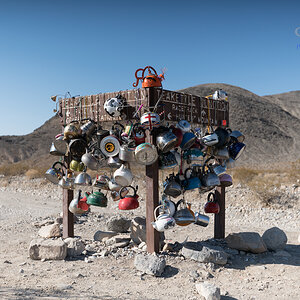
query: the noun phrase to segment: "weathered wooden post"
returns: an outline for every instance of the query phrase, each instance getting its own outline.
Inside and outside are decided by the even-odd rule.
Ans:
[[[225,187],[223,186],[219,187],[217,187],[215,192],[217,201],[218,201],[220,208],[220,212],[217,214],[215,214],[214,227],[214,238],[217,239],[221,239],[225,238]]]
[[[153,164],[146,167],[146,235],[147,251],[150,253],[159,252],[159,232],[154,229],[151,223],[154,221],[154,209],[158,206],[159,202],[159,177],[158,160]],[[149,102],[149,107],[153,107],[156,101],[155,92],[154,88],[149,88],[148,100]],[[148,134],[147,138],[147,142],[154,144],[156,144],[155,136]]]

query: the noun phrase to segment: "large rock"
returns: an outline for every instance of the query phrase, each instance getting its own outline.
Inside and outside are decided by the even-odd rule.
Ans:
[[[58,223],[53,223],[55,224],[52,224],[44,226],[41,227],[38,233],[38,235],[44,238],[61,237],[61,233],[60,226]]]
[[[118,234],[119,233],[114,232],[110,232],[100,231],[101,230],[97,231],[94,235],[94,240],[97,241],[101,241],[106,238],[110,238]]]
[[[130,232],[130,236],[133,242],[138,245],[142,242],[145,242],[146,244],[146,218],[144,217],[135,217],[131,222],[130,228],[131,234]],[[164,233],[160,233],[160,244],[162,245],[164,242],[165,238]]]
[[[277,250],[283,250],[285,247],[287,243],[287,237],[284,231],[283,231],[277,227],[273,227],[265,231],[262,237],[263,240],[268,250],[276,251]]]
[[[266,251],[267,251],[266,245],[265,244],[263,240],[259,234],[255,232],[242,232],[240,233],[233,233],[228,235],[225,240],[226,240],[228,247],[239,250],[248,252],[257,253],[262,253]]]
[[[198,292],[201,295],[207,300],[219,300],[221,299],[220,292],[220,288],[213,284],[208,282],[203,282],[195,285]]]
[[[124,233],[128,231],[131,223],[131,220],[129,220],[123,217],[113,216],[108,221],[106,226],[106,230],[120,233]]]
[[[31,259],[38,260],[44,259],[47,260],[62,260],[66,258],[67,254],[67,245],[61,238],[53,240],[54,239],[49,239],[45,240],[40,238],[39,239],[35,239],[31,241],[28,251],[29,251],[29,256]]]
[[[162,274],[166,265],[166,262],[164,258],[157,257],[156,255],[152,254],[137,254],[135,257],[134,261],[134,265],[136,269],[142,272],[150,275],[159,276]]]
[[[206,263],[213,263],[221,265],[225,265],[227,262],[228,255],[225,251],[213,249],[206,246],[204,246],[199,242],[186,242],[182,249],[182,255],[186,258],[194,260],[199,262]]]
[[[70,257],[75,257],[81,255],[82,253],[85,249],[85,244],[78,238],[74,238],[68,237],[70,238],[66,238],[64,241],[67,245],[67,256]]]

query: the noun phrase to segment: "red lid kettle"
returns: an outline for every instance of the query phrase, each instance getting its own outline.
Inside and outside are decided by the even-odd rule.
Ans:
[[[138,197],[137,192],[138,187],[134,188],[133,186],[129,186],[127,187],[123,187],[119,192],[121,200],[119,201],[119,205],[118,205],[120,210],[130,210],[135,209],[139,207]],[[133,189],[134,193],[133,195],[126,195],[126,197],[122,196],[123,194],[124,189],[128,188],[126,189],[130,188]]]
[[[164,74],[157,75],[157,74],[156,70],[152,67],[151,66],[147,66],[143,69],[141,68],[136,70],[135,75],[135,76],[137,80],[133,85],[135,87],[137,87],[140,79],[142,82],[142,88],[151,87],[160,87],[162,86],[161,82],[164,78]],[[142,71],[142,76],[140,77],[138,77],[138,72],[141,71]],[[148,69],[148,74],[145,76],[144,74],[146,69]],[[153,72],[155,73],[151,73],[151,69]]]

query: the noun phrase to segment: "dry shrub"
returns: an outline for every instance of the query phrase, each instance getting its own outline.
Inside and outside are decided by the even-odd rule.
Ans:
[[[29,169],[25,174],[26,177],[30,179],[39,178],[40,176],[39,171],[35,169]]]
[[[11,176],[22,175],[26,173],[29,169],[29,166],[23,162],[19,162],[17,163],[6,164],[1,166],[0,167],[0,174],[2,174],[6,176]]]

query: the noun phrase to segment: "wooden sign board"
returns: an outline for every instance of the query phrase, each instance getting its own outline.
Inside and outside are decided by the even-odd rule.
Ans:
[[[208,124],[208,115],[210,118],[210,124],[213,126],[229,126],[229,105],[228,101],[214,100],[189,94],[166,90],[159,88],[143,88],[139,89],[106,93],[88,96],[64,99],[60,99],[59,104],[59,113],[63,121],[63,126],[74,120],[80,120],[90,118],[98,123],[126,120],[133,120],[133,116],[139,107],[143,105],[142,109],[138,112],[138,119],[144,112],[153,111],[154,107],[149,107],[150,92],[156,104],[156,112],[160,114],[162,120],[169,122],[176,122],[180,120],[186,120],[193,124],[204,125]],[[122,118],[118,117],[111,117],[104,111],[104,102],[108,99],[116,96],[119,94],[126,99],[126,105],[124,109],[124,115]]]

